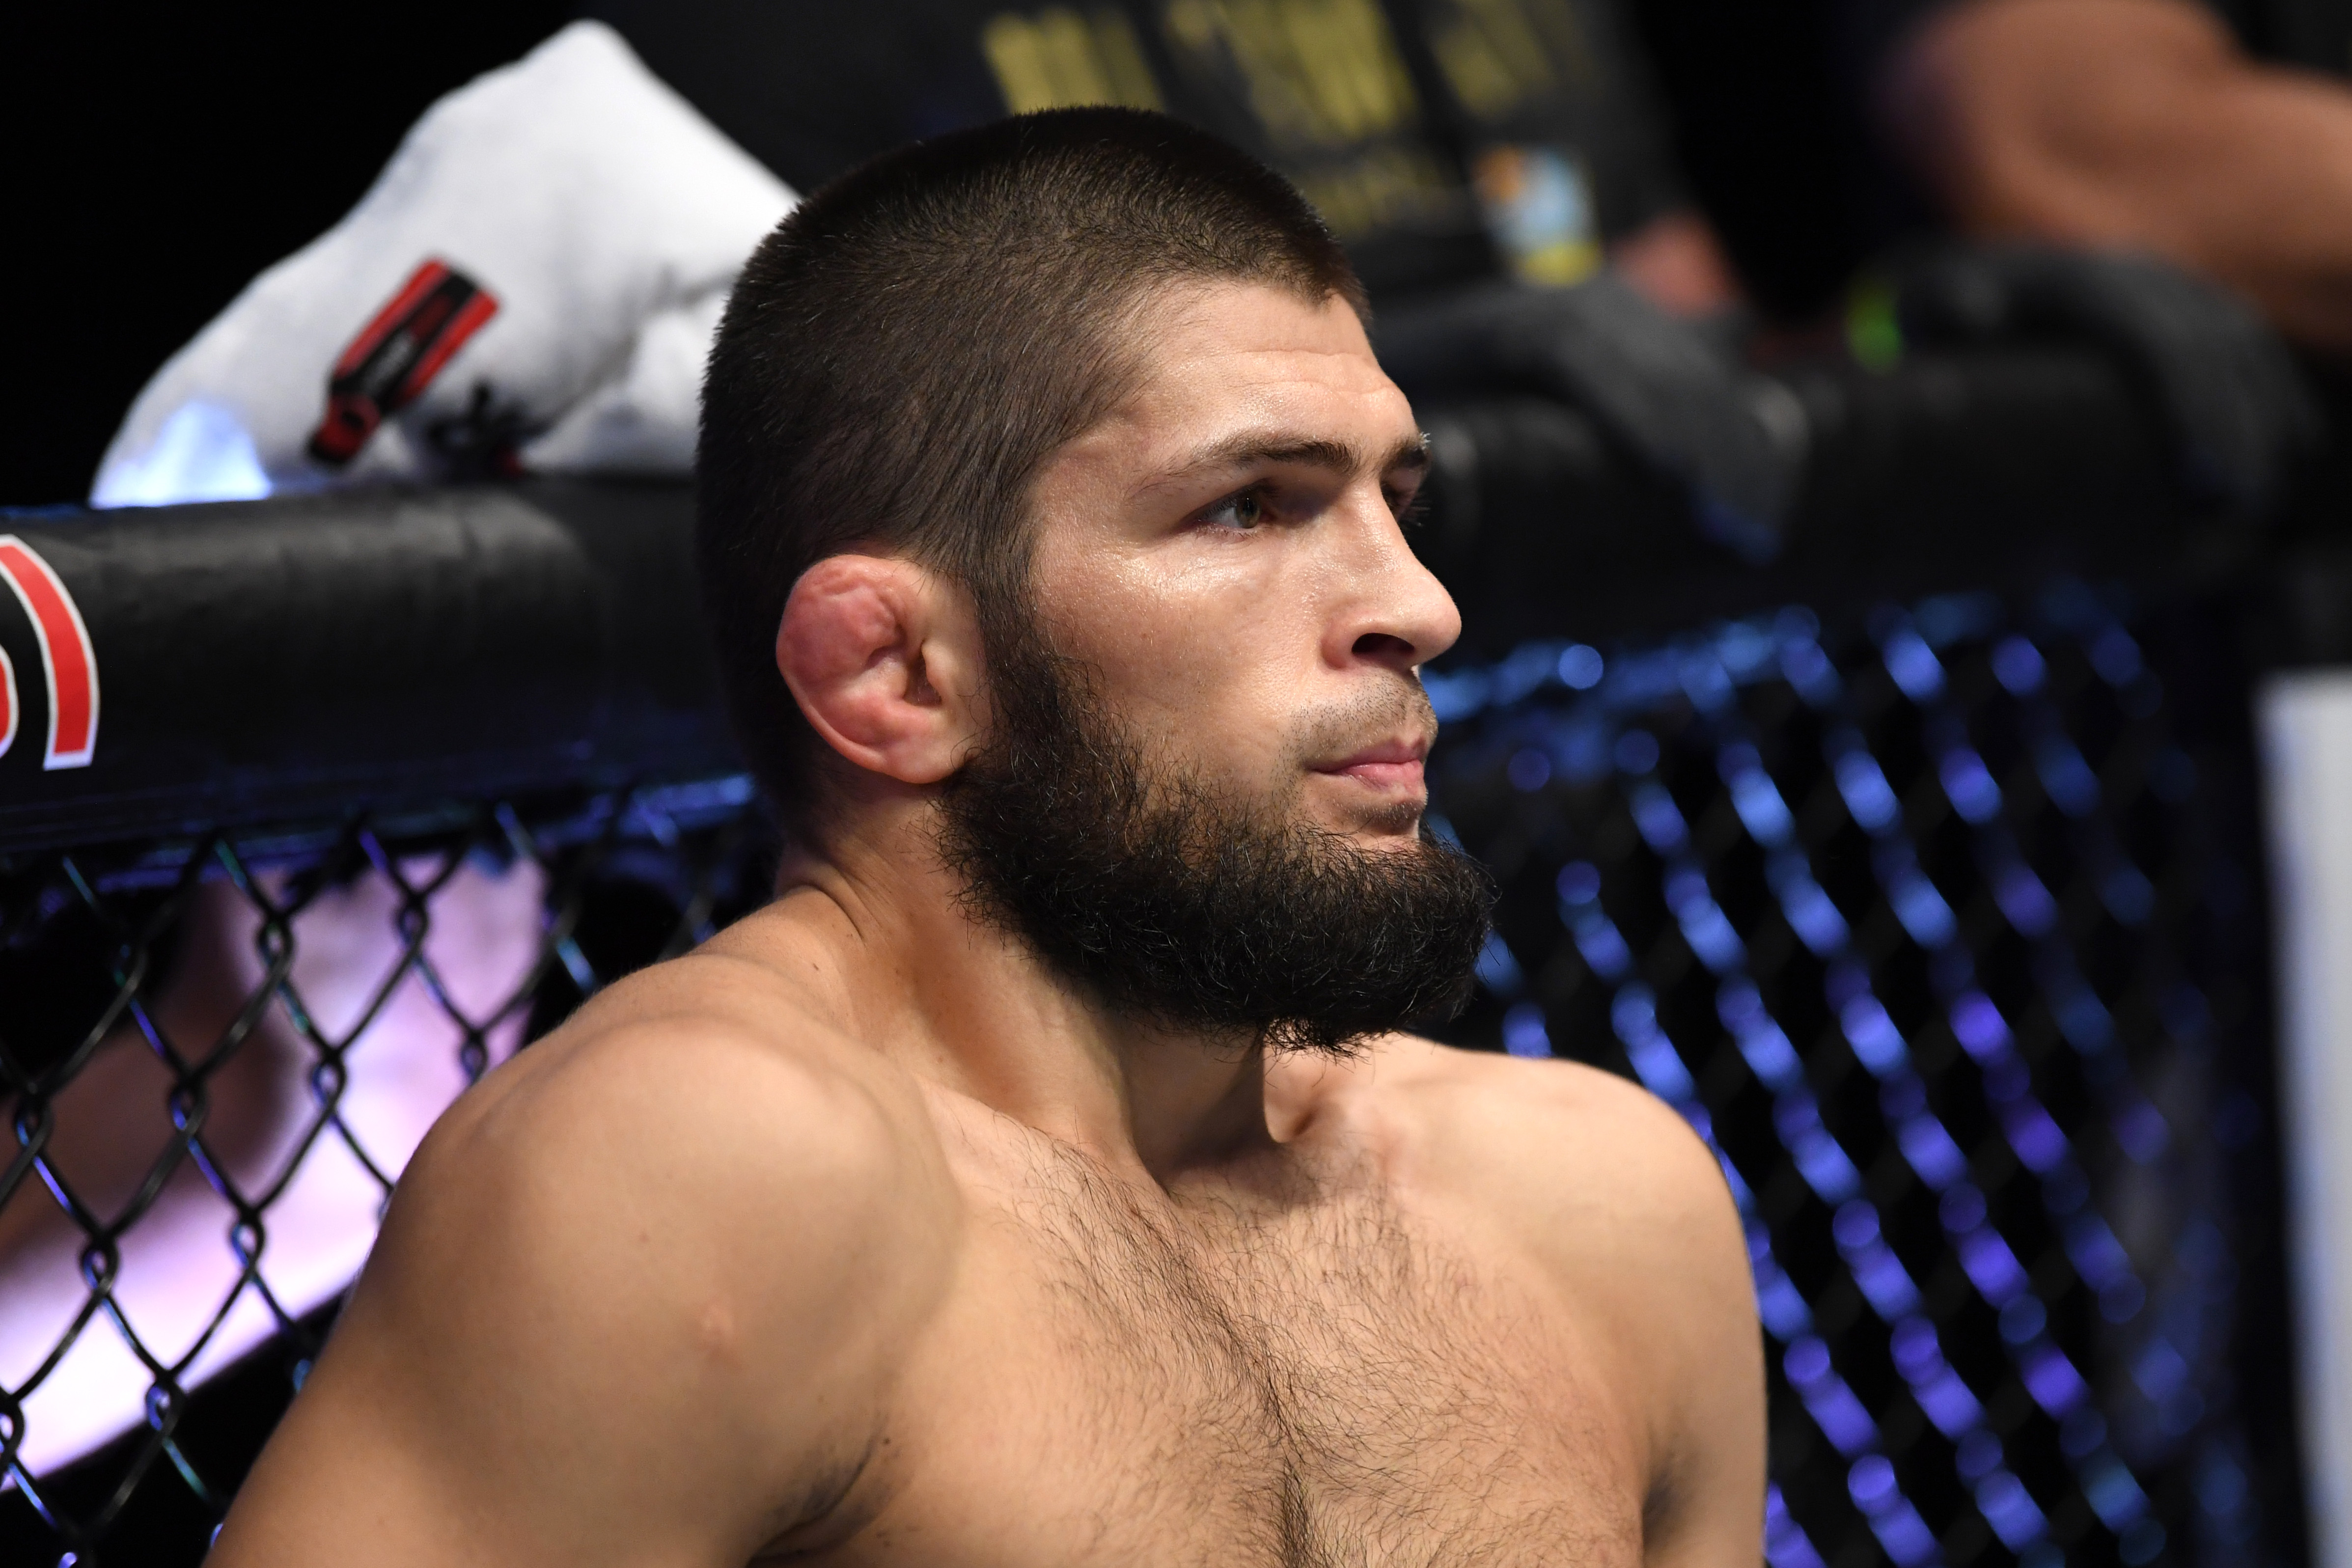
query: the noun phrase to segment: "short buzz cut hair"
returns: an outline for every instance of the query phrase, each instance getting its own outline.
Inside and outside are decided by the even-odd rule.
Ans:
[[[781,678],[773,650],[782,612],[794,582],[820,559],[851,550],[907,556],[940,571],[971,593],[990,657],[1026,629],[1030,490],[1048,456],[1116,410],[1136,384],[1136,315],[1146,296],[1172,283],[1229,281],[1273,286],[1318,307],[1336,296],[1364,316],[1364,293],[1337,240],[1305,199],[1279,175],[1209,134],[1158,113],[1101,107],[1029,114],[914,144],[875,159],[813,193],[754,251],[730,297],[709,361],[700,428],[698,554],[702,592],[733,724],[752,770],[794,831],[814,829],[821,743]]]

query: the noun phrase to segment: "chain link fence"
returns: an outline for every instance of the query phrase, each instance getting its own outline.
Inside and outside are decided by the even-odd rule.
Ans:
[[[1449,1032],[1466,1044],[1586,1060],[1641,1079],[1710,1136],[1745,1215],[1771,1371],[1771,1564],[2262,1563],[2300,1561],[2250,743],[2227,619],[2210,606],[2141,610],[2121,594],[2063,583],[2027,599],[1954,596],[1824,622],[1799,608],[1622,648],[1549,642],[1429,677],[1447,730],[1432,777],[1448,828],[1496,871],[1505,894],[1478,999]],[[449,1097],[617,975],[682,948],[763,898],[773,850],[744,780],[720,779],[0,859],[0,1068],[14,1137],[0,1185],[0,1555],[16,1562],[192,1563],[322,1337],[402,1162]]]
[[[644,789],[469,804],[420,813],[0,859],[0,1064],[14,1138],[0,1185],[0,1447],[9,1489],[0,1506],[0,1559],[15,1562],[189,1563],[200,1557],[238,1481],[322,1343],[337,1299],[364,1255],[394,1180],[435,1116],[494,1062],[555,1025],[609,979],[684,949],[764,899],[774,853],[747,779],[731,777]]]
[[[1774,1568],[1870,1563],[2256,1563],[2299,1560],[2301,1521],[2289,1437],[2258,869],[2242,690],[2223,619],[2211,606],[2134,617],[2128,598],[2063,582],[2022,603],[1979,594],[1888,607],[1832,625],[1794,609],[1628,652],[1545,643],[1432,684],[1453,730],[1441,796],[1454,830],[1504,880],[1504,904],[1470,1029],[1522,1055],[1570,1055],[1633,1075],[1679,1108],[1717,1148],[1746,1221],[1771,1369],[1773,1479],[1767,1554]]]

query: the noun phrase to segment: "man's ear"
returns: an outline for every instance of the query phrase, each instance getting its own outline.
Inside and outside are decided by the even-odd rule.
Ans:
[[[823,559],[802,575],[787,601],[774,647],[778,669],[810,722],[832,747],[860,768],[910,785],[934,784],[954,771],[980,739],[980,647],[977,622],[964,598],[936,573],[901,559],[843,555]]]

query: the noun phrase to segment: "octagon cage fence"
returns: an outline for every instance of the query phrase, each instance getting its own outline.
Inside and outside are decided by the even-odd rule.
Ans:
[[[2203,516],[2173,494],[2144,409],[2097,362],[2051,358],[1888,371],[1866,404],[1805,387],[1826,444],[1777,566],[1756,570],[1689,546],[1675,501],[1561,409],[1506,402],[1433,412],[1435,512],[1416,542],[1462,601],[1470,638],[1425,677],[1445,728],[1431,769],[1435,812],[1497,876],[1502,902],[1473,1005],[1442,1032],[1475,1048],[1575,1058],[1636,1078],[1681,1111],[1717,1150],[1748,1232],[1769,1376],[1772,1565],[2307,1562],[2280,1173],[2267,910],[2250,695],[2265,670],[2335,658],[2352,581],[2326,528]],[[14,1141],[0,1148],[0,1554],[7,1562],[193,1563],[321,1343],[404,1160],[448,1099],[622,974],[688,946],[767,896],[776,841],[717,716],[692,601],[685,489],[530,483],[91,515],[16,514],[4,528],[53,569],[86,622],[104,698],[90,766],[41,769],[46,643],[1,600],[0,641],[26,695],[16,753],[0,759],[0,1070]]]

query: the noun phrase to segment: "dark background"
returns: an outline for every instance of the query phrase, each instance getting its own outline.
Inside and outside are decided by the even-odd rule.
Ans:
[[[564,0],[413,1],[399,7],[289,4],[164,6],[80,0],[74,4],[0,5],[0,143],[6,178],[0,202],[0,295],[9,312],[0,347],[0,506],[80,500],[117,423],[150,375],[260,271],[330,227],[366,191],[410,124],[436,97],[526,50],[566,20]]]
[[[523,53],[569,18],[568,0],[419,1],[396,8],[272,4],[170,8],[89,0],[75,5],[0,6],[0,291],[11,317],[0,340],[0,507],[79,502],[115,426],[146,379],[258,272],[332,225],[365,192],[409,126],[437,96]],[[1671,104],[1687,172],[1760,301],[1783,318],[1822,309],[1868,242],[1874,218],[1858,201],[1857,148],[1829,78],[1829,0],[1634,0],[1632,7]]]

